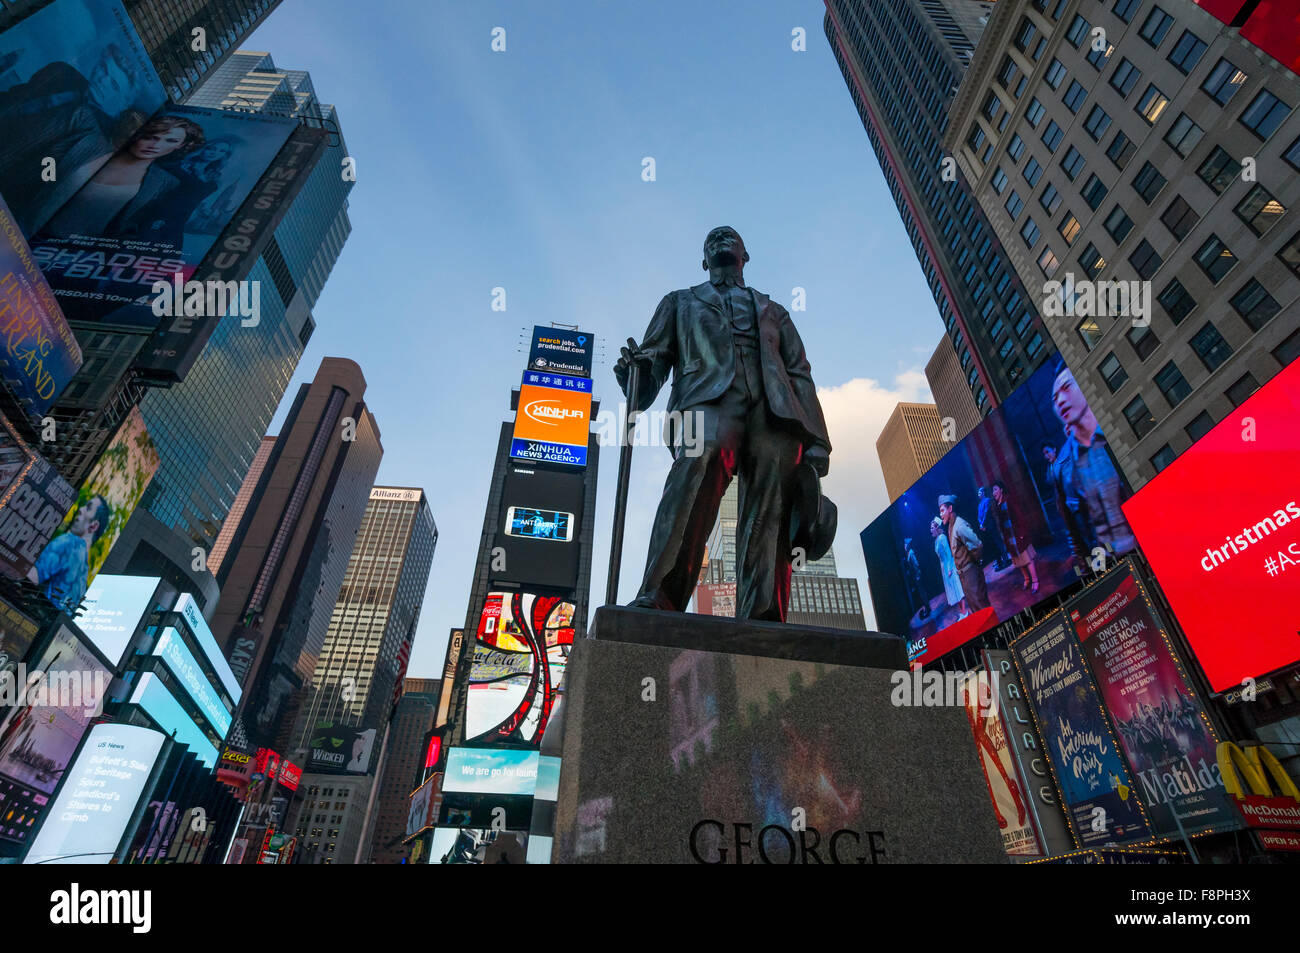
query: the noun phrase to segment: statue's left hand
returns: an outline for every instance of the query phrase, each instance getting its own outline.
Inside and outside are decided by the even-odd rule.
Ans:
[[[819,476],[826,477],[829,471],[829,451],[821,446],[815,445],[804,449],[803,459],[810,463]]]

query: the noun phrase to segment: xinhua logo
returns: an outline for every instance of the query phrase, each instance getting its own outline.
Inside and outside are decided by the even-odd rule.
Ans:
[[[54,891],[51,895],[50,923],[58,925],[131,925],[133,933],[149,933],[151,928],[151,890],[82,890],[75,881],[68,890]]]

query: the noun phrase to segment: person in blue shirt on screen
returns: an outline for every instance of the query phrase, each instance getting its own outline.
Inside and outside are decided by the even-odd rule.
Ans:
[[[111,507],[102,496],[96,494],[80,506],[68,530],[52,539],[42,552],[28,574],[29,581],[44,587],[45,594],[53,604],[69,612],[74,612],[84,596],[88,585],[89,549],[107,530],[111,516]]]

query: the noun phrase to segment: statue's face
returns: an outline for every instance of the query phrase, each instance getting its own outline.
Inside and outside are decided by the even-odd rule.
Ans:
[[[723,226],[712,230],[706,238],[704,245],[705,262],[703,267],[707,270],[710,265],[719,266],[741,264],[749,260],[743,241],[738,233],[732,228]]]

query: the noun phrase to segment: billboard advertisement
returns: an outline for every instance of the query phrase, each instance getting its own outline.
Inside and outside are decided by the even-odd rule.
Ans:
[[[1299,620],[1294,595],[1300,585],[1300,489],[1295,478],[1300,459],[1300,362],[1291,363],[1149,482],[1125,504],[1125,512],[1193,652],[1215,693],[1241,687],[1244,679],[1261,677],[1300,660]]]
[[[76,492],[49,462],[25,444],[8,419],[0,413],[0,572],[14,579],[27,578],[35,562],[48,543],[76,497]]]
[[[1096,688],[1086,668],[1079,645],[1062,612],[1056,612],[1010,645],[1039,733],[1047,747],[1054,775],[1065,804],[1066,814],[1080,847],[1093,847],[1149,840],[1152,834],[1139,797],[1106,720]]]
[[[465,738],[475,743],[510,742],[536,746],[540,743],[554,705],[574,637],[574,605],[558,597],[521,593],[489,593],[480,617],[469,679]]]
[[[967,688],[964,699],[964,705],[975,743],[978,756],[1001,832],[1004,848],[1009,855],[1037,856],[1041,853],[1026,795],[1017,779],[1006,734],[998,710],[999,704],[991,698],[980,698],[979,691],[991,691],[990,682],[980,679],[977,689]]]
[[[365,774],[369,768],[372,750],[376,739],[376,728],[362,729],[356,727],[327,723],[316,725],[309,743],[309,752],[304,770],[308,773]]]
[[[250,289],[220,289],[221,299],[214,298],[215,287],[186,286],[206,254],[296,127],[295,119],[252,113],[172,105],[145,121],[76,193],[59,206],[30,241],[32,253],[70,321],[99,322],[145,329],[232,312],[234,305],[250,318],[257,305]]]
[[[83,601],[85,609],[78,619],[78,626],[89,640],[112,662],[119,663],[127,647],[144,617],[155,607],[154,596],[161,581],[161,577],[131,576],[105,574],[97,577],[87,590]]]
[[[242,694],[239,684],[224,655],[220,649],[196,601],[187,593],[181,593],[173,610],[181,615],[232,701],[238,703]]]
[[[145,120],[166,102],[166,94],[120,0],[57,0],[0,34],[0,189],[22,233],[29,238],[104,165]]]
[[[449,715],[455,680],[464,638],[464,629],[450,629],[442,683],[434,728],[438,728],[447,723]]]
[[[48,813],[48,817],[34,839],[24,863],[108,864],[113,859],[156,764],[166,737],[162,733],[148,728],[119,724],[98,724],[92,728],[67,780]]]
[[[539,759],[539,752],[514,749],[454,748],[449,749],[442,790],[447,793],[491,794],[533,796],[537,784]]]
[[[1035,726],[1009,651],[986,649],[981,651],[985,669],[995,675],[999,695],[998,710],[1032,819],[1042,853],[1051,855],[1065,853],[1075,849],[1075,844],[1066,822],[1048,764],[1043,744]]]
[[[512,458],[527,461],[585,467],[589,438],[593,382],[587,378],[528,371],[522,377],[510,454]]]
[[[733,583],[702,583],[697,586],[695,591],[696,607],[695,611],[699,614],[715,616],[735,617],[737,584]]]
[[[0,352],[0,372],[21,407],[30,415],[42,416],[81,366],[83,358],[80,347],[40,269],[32,259],[29,247],[4,200],[0,197],[0,337],[4,338]]]
[[[529,370],[587,377],[591,376],[594,346],[594,337],[586,332],[558,328],[535,326],[532,333],[528,366]]]
[[[0,679],[4,678],[7,673],[12,672],[25,657],[38,633],[39,628],[38,624],[6,600],[0,598]]]
[[[1173,812],[1177,813],[1183,831],[1192,834],[1239,827],[1216,762],[1218,740],[1145,591],[1129,567],[1113,570],[1069,603],[1066,608],[1107,711],[1117,731],[1119,743],[1134,774],[1153,828],[1161,835],[1177,836],[1180,829]]]
[[[579,554],[585,484],[583,471],[567,469],[561,471],[514,465],[509,468],[504,481],[500,522],[494,545],[500,547],[505,555],[503,570],[492,570],[492,579],[569,590],[577,585]]]
[[[51,602],[70,613],[75,611],[159,466],[159,457],[138,407],[133,407],[80,487],[75,505],[67,511],[62,524],[36,561],[27,578],[30,582],[42,586]]]
[[[166,666],[219,736],[224,740],[232,721],[231,713],[209,681],[202,666],[187,645],[179,631],[172,627],[165,627],[159,637],[152,654],[161,657]]]
[[[60,624],[36,660],[27,667],[18,687],[26,689],[0,725],[0,775],[48,795],[54,791],[92,719],[102,712],[102,704],[113,673],[70,626]]]
[[[214,737],[194,720],[169,687],[153,672],[143,672],[136,677],[134,688],[127,701],[138,706],[168,735],[179,744],[185,745],[210,769],[216,770],[219,754],[217,745],[224,739]]]
[[[1099,554],[1118,558],[1132,551],[1136,544],[1121,507],[1129,491],[1098,423],[1068,368],[1049,360],[861,533],[873,604],[880,629],[905,636],[911,645],[955,647],[937,633],[960,621],[975,618],[981,624],[964,626],[965,640],[1074,584]],[[937,656],[932,648],[918,656]]]

